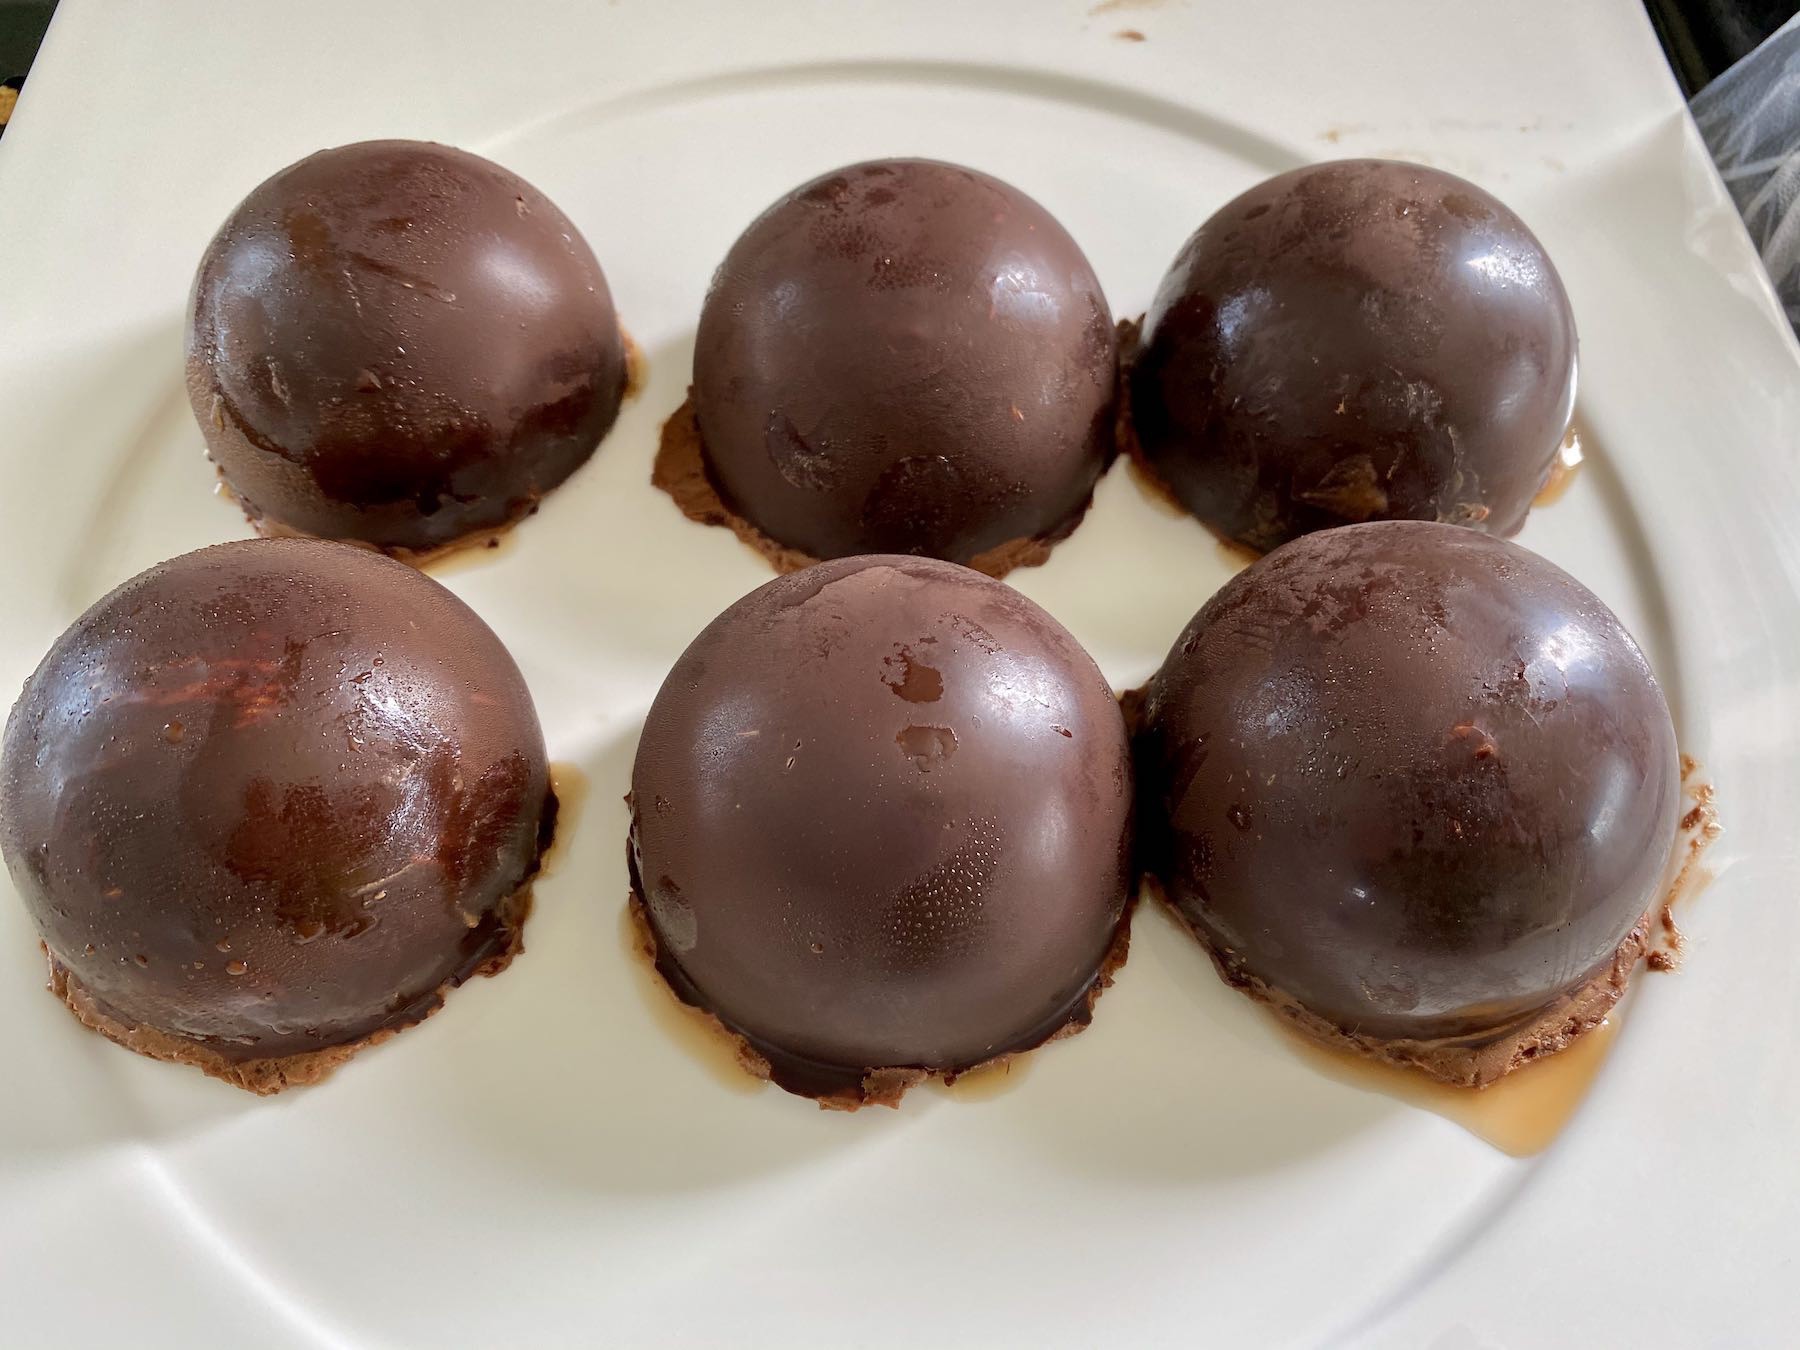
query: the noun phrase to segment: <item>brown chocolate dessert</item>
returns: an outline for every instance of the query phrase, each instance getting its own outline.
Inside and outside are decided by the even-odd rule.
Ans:
[[[706,477],[727,509],[776,546],[813,558],[900,551],[967,563],[1009,545],[1058,540],[1076,525],[1111,454],[1117,356],[1112,321],[1100,285],[1074,241],[1040,205],[1004,183],[969,169],[926,160],[885,160],[849,166],[799,187],[764,212],[735,243],[714,278],[699,322],[691,403],[701,439]]]
[[[814,565],[818,558],[778,543],[730,508],[721,498],[708,473],[691,397],[663,426],[652,475],[652,485],[668,493],[682,513],[695,522],[730,529],[746,546],[763,557],[777,572],[786,573]],[[1076,521],[1071,519],[1069,529],[1052,536],[1011,540],[967,559],[963,565],[998,580],[1016,567],[1040,565],[1048,559],[1054,545],[1071,532]]]
[[[836,1106],[891,1101],[925,1074],[953,1074],[1028,1048],[1082,1023],[1122,944],[1132,878],[1128,855],[1132,784],[1123,720],[1100,672],[1065,629],[1014,590],[950,563],[892,556],[836,560],[772,581],[728,609],[695,640],[668,675],[644,728],[633,773],[630,860],[636,903],[643,904],[661,972],[678,994],[736,1032],[778,1085]]]
[[[1670,713],[1641,651],[1604,604],[1564,572],[1520,547],[1459,527],[1419,522],[1381,522],[1316,533],[1279,548],[1237,576],[1200,610],[1145,691],[1134,731],[1147,869],[1232,983],[1269,1002],[1308,1032],[1451,1081],[1478,1086],[1564,1044],[1605,1017],[1643,952],[1676,829],[1682,783]]]
[[[1517,531],[1548,476],[1571,418],[1576,386],[1576,333],[1566,293],[1542,246],[1513,211],[1472,183],[1423,165],[1350,159],[1279,174],[1226,204],[1186,242],[1156,294],[1131,376],[1134,426],[1140,454],[1192,513],[1227,537],[1262,551],[1311,530],[1376,519],[1416,519],[1462,524],[1504,537]]]
[[[0,849],[48,952],[53,986],[83,1021],[134,1050],[185,1063],[258,1093],[316,1080],[369,1041],[421,1020],[470,974],[497,972],[518,950],[531,882],[556,817],[540,728],[524,681],[500,641],[457,597],[416,571],[367,551],[321,541],[255,540],[211,547],[153,567],[100,600],[54,644],[11,711],[0,756]]]
[[[208,247],[196,275],[187,336],[187,390],[212,458],[253,521],[286,532],[365,542],[400,556],[424,554],[503,527],[521,518],[590,456],[616,416],[627,382],[626,350],[604,275],[573,224],[535,188],[495,164],[457,149],[422,142],[374,140],[320,152],[268,178],[237,207]]]

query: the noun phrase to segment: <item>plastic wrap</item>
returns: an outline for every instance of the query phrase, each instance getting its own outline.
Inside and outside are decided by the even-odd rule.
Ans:
[[[1755,50],[1695,96],[1690,109],[1726,184],[1738,207],[1790,320],[1800,331],[1800,18],[1798,14]]]

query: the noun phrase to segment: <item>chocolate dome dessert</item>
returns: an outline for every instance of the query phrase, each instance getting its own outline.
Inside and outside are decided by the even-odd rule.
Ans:
[[[600,267],[573,224],[535,188],[496,164],[451,147],[412,141],[371,141],[321,151],[270,177],[236,208],[207,248],[194,282],[187,339],[187,389],[212,459],[259,529],[364,542],[401,556],[429,553],[514,523],[588,459],[617,414],[628,376],[624,341]]]
[[[1413,519],[1461,524],[1504,537],[1517,531],[1548,476],[1570,422],[1575,393],[1577,341],[1568,299],[1543,246],[1509,208],[1470,182],[1422,165],[1351,159],[1295,170],[1264,182],[1220,208],[1186,243],[1157,291],[1131,377],[1132,416],[1141,454],[1155,475],[1202,521],[1232,540],[1262,551],[1308,531],[1376,519]]]
[[[1130,774],[1124,721],[1102,675],[1066,630],[1011,588],[949,563],[892,556],[831,561],[769,583],[728,609],[697,638],[669,673],[646,722],[633,773],[630,860],[634,891],[654,941],[659,969],[675,991],[741,1037],[755,1068],[786,1089],[838,1106],[894,1102],[909,1084],[929,1074],[955,1074],[1080,1027],[1123,949],[1129,893]]]
[[[1311,1034],[1455,1083],[1481,1085],[1565,1044],[1606,1017],[1645,948],[1647,914],[1657,905],[1677,823],[1681,773],[1668,708],[1642,652],[1607,607],[1567,574],[1529,551],[1468,529],[1421,522],[1382,522],[1315,533],[1276,550],[1231,580],[1193,619],[1146,690],[1135,734],[1146,865],[1231,983],[1268,1002]]]
[[[211,547],[153,567],[100,600],[53,645],[11,711],[0,756],[0,849],[49,954],[52,986],[84,1023],[144,1055],[183,1062],[258,1093],[316,1080],[365,1044],[434,1012],[448,987],[503,967],[518,949],[532,880],[556,816],[540,729],[524,681],[500,641],[457,597],[416,571],[367,551],[313,540],[254,540]]]
[[[1025,194],[987,175],[946,163],[899,158],[852,165],[803,184],[767,209],[735,243],[713,279],[699,323],[691,400],[706,480],[722,506],[709,515],[677,494],[690,514],[731,522],[788,562],[883,552],[928,555],[998,572],[1046,557],[1048,545],[1074,529],[1111,454],[1117,356],[1113,322],[1099,283],[1079,248],[1052,216]]]

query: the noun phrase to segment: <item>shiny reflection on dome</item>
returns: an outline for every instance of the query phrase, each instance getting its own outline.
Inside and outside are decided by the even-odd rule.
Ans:
[[[528,254],[514,248],[504,239],[496,238],[478,255],[478,262],[498,289],[516,302],[534,309],[548,310],[556,303],[558,296],[555,286]]]
[[[1054,321],[1058,313],[1057,301],[1034,267],[1015,257],[1001,266],[990,285],[990,311],[993,316],[1025,323]]]
[[[1545,284],[1542,269],[1535,257],[1504,249],[1496,249],[1466,259],[1465,265],[1500,287],[1537,288]]]

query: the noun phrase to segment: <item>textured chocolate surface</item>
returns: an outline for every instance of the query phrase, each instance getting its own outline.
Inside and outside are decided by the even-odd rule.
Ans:
[[[1082,1015],[1127,906],[1131,788],[1124,721],[1099,670],[1065,630],[1012,589],[952,564],[897,556],[831,561],[771,582],[731,607],[697,638],[671,671],[649,715],[633,770],[631,860],[666,979],[683,995],[747,1038],[783,1086],[813,1095],[856,1094],[874,1070],[959,1070],[1040,1043]]]
[[[693,396],[708,469],[724,502],[774,542],[817,558],[884,552],[922,554],[963,563],[1004,543],[1065,533],[1080,516],[1111,453],[1117,353],[1112,319],[1099,283],[1075,242],[1036,201],[985,174],[929,160],[886,160],[847,167],[804,184],[770,207],[737,240],[712,281],[698,328]]]
[[[1507,1029],[1601,974],[1655,900],[1675,835],[1681,778],[1670,713],[1640,649],[1598,599],[1560,569],[1519,547],[1457,526],[1383,521],[1310,535],[1275,551],[1233,579],[1195,616],[1144,693],[1136,743],[1148,867],[1230,973],[1348,1031],[1375,1038],[1457,1037]]]
[[[261,1060],[323,1051],[423,1017],[443,987],[516,946],[517,894],[535,871],[555,815],[541,733],[524,680],[497,638],[458,598],[412,569],[361,549],[315,541],[258,539],[204,549],[156,566],[103,598],[58,640],[30,680],[8,720],[0,766],[0,841],[10,873],[49,950],[94,1005],[92,1017],[193,1043],[197,1062]]]
[[[320,537],[360,540],[395,550],[425,551],[516,520],[585,461],[616,416],[627,378],[623,340],[602,271],[572,223],[536,189],[496,164],[450,147],[411,141],[373,141],[322,151],[268,178],[237,207],[208,247],[199,267],[188,318],[188,394],[213,458],[251,516]]]
[[[1577,342],[1566,293],[1542,246],[1512,211],[1475,185],[1432,168],[1390,161],[1350,159],[1288,172],[1257,186],[1221,208],[1185,244],[1157,292],[1131,378],[1135,431],[1144,457],[1191,511],[1222,534],[1263,551],[1307,531],[1374,519],[1418,519],[1464,524],[1504,537],[1518,530],[1549,471],[1573,411]]]

